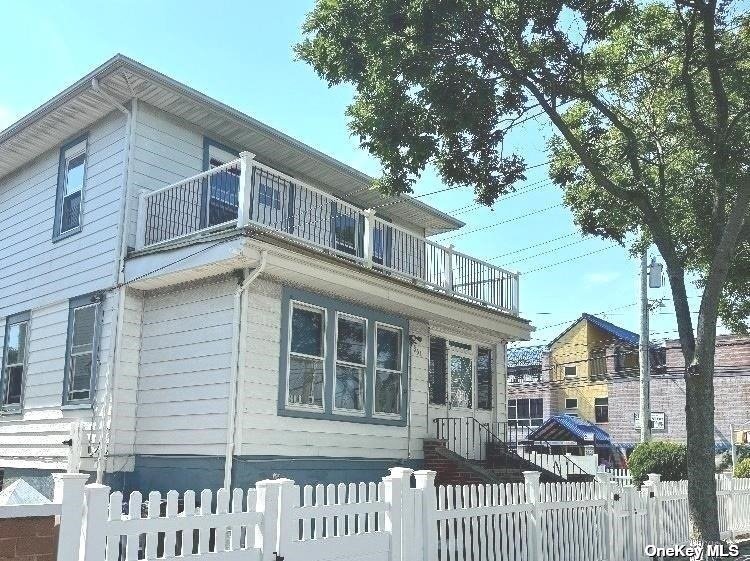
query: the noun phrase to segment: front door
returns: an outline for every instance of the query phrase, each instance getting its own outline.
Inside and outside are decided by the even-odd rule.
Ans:
[[[430,353],[432,385],[429,413],[435,435],[448,441],[448,448],[469,459],[483,459],[487,443],[491,436],[492,410],[484,408],[486,403],[479,403],[478,381],[477,368],[478,345],[435,336],[431,341]]]

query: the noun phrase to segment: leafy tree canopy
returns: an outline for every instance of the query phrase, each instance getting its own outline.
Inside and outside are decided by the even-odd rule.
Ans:
[[[750,140],[750,33],[745,18],[732,16],[732,5],[680,0],[675,4],[609,0],[319,0],[304,25],[306,37],[296,50],[329,84],[350,83],[357,91],[348,113],[351,129],[363,146],[382,161],[383,173],[376,186],[389,194],[407,193],[427,165],[434,165],[449,186],[472,186],[478,201],[489,206],[524,180],[527,164],[522,155],[502,149],[509,131],[539,114],[551,121],[559,134],[549,144],[551,177],[561,187],[582,231],[623,242],[629,234],[640,232],[639,242],[655,241],[667,263],[672,280],[690,270],[706,282],[732,211],[747,213],[737,196],[748,187]],[[737,330],[747,329],[750,312],[750,224],[746,220],[738,241],[726,250],[728,271],[718,309],[727,324]]]

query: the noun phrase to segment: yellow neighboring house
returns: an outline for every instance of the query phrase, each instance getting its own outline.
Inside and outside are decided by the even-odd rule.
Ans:
[[[638,354],[639,335],[590,314],[584,313],[581,317],[558,336],[548,345],[547,364],[550,379],[549,388],[551,412],[575,415],[595,423],[606,425],[609,420],[608,395],[609,379],[625,376],[637,376],[639,367]]]

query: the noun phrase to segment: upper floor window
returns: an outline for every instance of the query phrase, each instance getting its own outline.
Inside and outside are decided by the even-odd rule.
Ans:
[[[564,366],[564,374],[565,378],[572,378],[576,377],[577,373],[577,368],[574,364],[574,366]]]
[[[271,207],[276,210],[281,210],[281,201],[279,189],[263,183],[259,184],[258,198],[259,204]]]
[[[315,417],[362,422],[401,424],[405,421],[406,400],[404,379],[407,361],[404,339],[408,324],[399,318],[329,298],[287,288],[283,297],[285,313],[289,316],[282,328],[282,354],[279,405],[280,413],[293,416]]]
[[[565,406],[566,410],[577,410],[578,408],[578,399],[576,398],[566,398],[565,401]]]
[[[67,354],[66,358],[64,388],[64,403],[91,401],[97,369],[97,359],[98,327],[101,304],[93,296],[85,296],[71,300],[69,312]]]
[[[597,423],[605,423],[609,421],[608,414],[608,397],[604,397],[600,398],[595,398],[595,419]]]
[[[60,155],[54,236],[58,237],[77,232],[81,229],[83,196],[86,178],[87,146],[87,139],[82,137],[62,147]]]
[[[0,387],[2,391],[2,400],[1,404],[3,409],[15,409],[21,407],[26,365],[28,350],[28,336],[29,312],[12,316],[7,318],[6,323],[4,342],[3,368],[0,380]]]

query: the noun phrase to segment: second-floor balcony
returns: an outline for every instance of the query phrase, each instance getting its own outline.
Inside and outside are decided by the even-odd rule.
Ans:
[[[139,200],[136,251],[155,249],[230,228],[251,228],[273,233],[285,239],[328,254],[334,254],[351,262],[387,275],[410,281],[418,286],[518,316],[518,275],[427,239],[415,232],[389,222],[372,209],[362,209],[254,160],[252,154],[243,153],[240,158],[151,192],[141,192]]]

